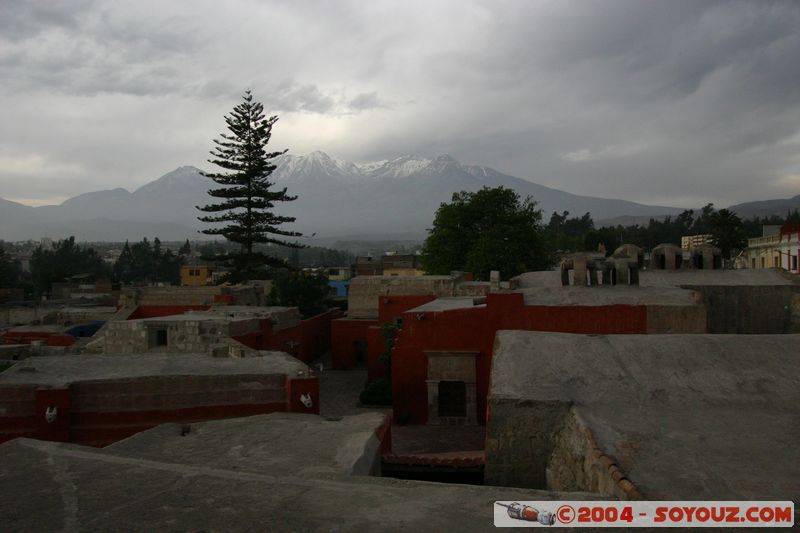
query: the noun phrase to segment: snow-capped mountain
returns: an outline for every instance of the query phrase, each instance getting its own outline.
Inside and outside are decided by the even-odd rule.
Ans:
[[[279,206],[279,212],[297,219],[292,229],[322,237],[372,236],[378,238],[402,235],[423,238],[439,205],[450,200],[453,192],[465,190],[473,191],[485,186],[506,186],[537,199],[546,221],[552,212],[566,210],[575,215],[591,212],[595,220],[627,215],[654,216],[679,213],[681,208],[650,206],[625,201],[574,195],[501,173],[488,167],[464,165],[447,155],[430,158],[409,155],[377,162],[357,164],[332,157],[322,152],[314,152],[304,156],[285,154],[276,159],[277,168],[271,177],[278,187],[285,187],[298,200]],[[122,189],[91,192],[76,196],[57,206],[31,207],[0,201],[0,239],[17,240],[47,236],[59,238],[71,235],[87,240],[118,240],[157,236],[163,240],[203,237],[196,232],[205,226],[196,219],[200,215],[195,206],[209,204],[208,189],[216,185],[195,167],[183,166],[132,192]]]

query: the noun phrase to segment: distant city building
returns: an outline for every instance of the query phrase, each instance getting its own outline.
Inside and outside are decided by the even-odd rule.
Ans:
[[[763,236],[748,240],[748,247],[744,254],[747,267],[755,269],[760,268],[782,268],[795,274],[800,273],[799,265],[800,247],[800,224],[785,224],[774,231],[777,226],[763,226]]]
[[[213,284],[214,280],[213,275],[215,271],[215,267],[211,265],[199,264],[190,264],[181,266],[180,275],[180,279],[181,285],[188,286],[200,286]]]
[[[709,234],[703,234],[703,235],[681,236],[681,248],[684,250],[691,251],[695,247],[709,244],[713,244],[713,236]]]
[[[411,254],[398,255],[396,254],[387,254],[381,257],[383,276],[421,276],[425,274],[420,265],[419,256]]]
[[[334,292],[336,297],[346,298],[348,294],[350,279],[353,277],[352,268],[347,266],[340,267],[330,267],[323,269],[328,279],[328,284]]]
[[[356,258],[356,276],[382,275],[382,268],[380,260],[376,260],[370,256],[361,256]]]

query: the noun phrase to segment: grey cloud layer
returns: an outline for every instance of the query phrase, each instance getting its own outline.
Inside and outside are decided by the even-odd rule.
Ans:
[[[85,168],[79,184],[130,188],[182,164],[202,165],[211,139],[222,126],[222,118],[244,88],[251,88],[269,110],[282,116],[275,140],[297,154],[320,149],[354,160],[380,159],[406,153],[449,153],[466,162],[481,164],[572,192],[691,207],[713,200],[717,205],[800,193],[800,111],[800,5],[796,2],[745,1],[459,2],[162,2],[0,2],[0,95],[0,161],[40,157],[52,163],[47,169]],[[49,179],[55,196],[74,194],[75,178],[62,179],[44,170],[28,189],[18,174],[0,168],[0,197],[34,197]],[[39,127],[46,111],[48,128]]]

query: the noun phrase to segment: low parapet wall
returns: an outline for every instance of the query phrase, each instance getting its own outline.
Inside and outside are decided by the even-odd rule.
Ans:
[[[238,417],[275,412],[319,413],[320,404],[318,377],[309,374],[306,366],[285,355],[264,352],[264,359],[222,360],[200,356],[181,356],[162,358],[148,372],[131,365],[140,362],[144,367],[153,356],[135,359],[128,356],[74,356],[76,363],[35,358],[18,363],[0,381],[0,442],[23,436],[46,440],[102,446],[166,422],[186,423],[206,420]],[[86,377],[68,377],[64,369],[76,374]],[[84,374],[79,367],[81,363],[89,366]]]

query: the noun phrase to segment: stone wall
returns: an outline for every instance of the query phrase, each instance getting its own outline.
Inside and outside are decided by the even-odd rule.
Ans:
[[[231,337],[239,337],[254,332],[260,332],[260,320],[255,318],[240,320],[190,320],[190,315],[184,320],[167,320],[161,321],[154,319],[115,322],[109,323],[104,333],[103,353],[120,354],[128,354],[154,352],[165,353],[208,353],[215,346],[231,344]],[[159,331],[166,331],[166,345],[158,345],[156,337]]]
[[[548,464],[557,444],[557,436],[568,420],[571,405],[567,402],[557,401],[550,402],[504,399],[492,399],[489,403],[490,416],[487,425],[486,462],[483,481],[488,485],[521,487],[536,489],[546,489]]]
[[[568,402],[554,401],[509,400],[492,400],[490,407],[491,414],[487,430],[487,445],[484,481],[487,485],[504,486],[571,492],[586,492],[623,500],[641,499],[641,495],[616,464],[615,460],[600,450],[588,428]]]
[[[794,333],[800,333],[800,292],[794,292],[792,295],[790,305],[790,325],[789,332]]]
[[[4,305],[0,307],[0,327],[23,325],[34,323],[43,317],[52,312],[52,308],[45,307],[41,307],[32,303],[31,305],[19,306]]]
[[[641,495],[612,458],[599,449],[590,431],[578,414],[573,409],[568,416],[566,422],[555,438],[555,444],[546,468],[547,490],[573,492],[577,491],[594,493],[623,500],[642,499]]]
[[[707,286],[685,286],[702,294],[707,312],[707,333],[722,334],[782,334],[800,331],[799,304],[800,287],[788,285],[782,286]]]
[[[377,319],[379,314],[379,300],[380,296],[403,295],[430,295],[438,297],[457,296],[483,296],[489,293],[489,283],[473,282],[465,282],[460,276],[357,276],[351,280],[348,296],[348,318]]]
[[[222,287],[218,286],[202,287],[149,287],[125,289],[120,296],[119,305],[123,307],[129,306],[148,305],[210,305],[214,303],[216,296],[221,294]]]
[[[647,305],[647,334],[685,333],[695,333],[699,334],[707,332],[707,312],[706,307],[698,301],[697,305]]]

